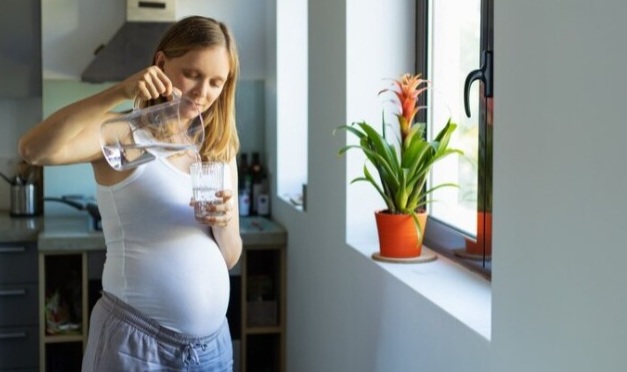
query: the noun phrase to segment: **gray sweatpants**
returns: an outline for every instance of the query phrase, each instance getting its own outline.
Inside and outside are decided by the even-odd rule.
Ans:
[[[226,318],[219,330],[212,335],[201,337],[182,334],[161,326],[156,322],[112,295],[105,292],[96,304],[91,314],[88,340],[82,363],[82,372],[177,372],[181,371],[198,372],[232,372],[233,360],[231,338]]]

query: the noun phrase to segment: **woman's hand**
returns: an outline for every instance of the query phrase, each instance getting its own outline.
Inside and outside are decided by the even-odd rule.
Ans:
[[[227,227],[232,218],[233,214],[233,206],[231,200],[233,196],[231,190],[223,190],[216,193],[216,197],[220,198],[212,203],[204,203],[193,200],[190,204],[196,208],[202,208],[206,215],[202,217],[196,217],[197,220],[202,223],[214,227]]]
[[[207,221],[215,224],[212,228],[212,234],[225,261],[229,269],[235,266],[239,259],[242,251],[242,241],[240,233],[240,228],[238,204],[238,190],[237,188],[227,191],[223,191],[221,195],[223,203],[229,204],[220,206],[226,212],[221,219],[215,219],[212,221]],[[238,185],[238,178],[236,158],[234,157],[229,160],[230,187]]]
[[[129,77],[122,82],[123,90],[125,97],[130,100],[138,99],[143,100],[147,100],[159,98],[161,96],[167,97],[173,94],[174,89],[170,80],[164,72],[157,66],[153,65]]]

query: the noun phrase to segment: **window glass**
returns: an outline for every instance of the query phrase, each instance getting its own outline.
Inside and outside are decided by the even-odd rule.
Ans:
[[[449,157],[434,166],[431,182],[435,184],[453,182],[458,184],[459,188],[442,188],[433,194],[434,203],[430,206],[430,216],[472,236],[476,235],[477,215],[478,134],[478,117],[474,108],[478,107],[478,95],[479,84],[472,84],[469,97],[470,105],[476,113],[469,118],[464,113],[464,81],[469,72],[478,69],[480,64],[481,0],[431,0],[429,4],[428,57],[428,77],[432,83],[429,99],[430,136],[439,131],[446,123],[449,116],[459,125],[451,145],[464,151],[464,156]]]

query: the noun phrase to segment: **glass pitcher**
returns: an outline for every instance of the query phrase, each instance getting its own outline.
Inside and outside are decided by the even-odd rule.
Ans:
[[[112,168],[119,171],[131,169],[160,157],[164,158],[179,153],[191,151],[197,154],[201,147],[205,136],[202,116],[200,111],[193,101],[186,97],[176,96],[170,101],[143,108],[135,108],[131,112],[106,121],[101,126],[100,131],[101,149],[107,161]]]

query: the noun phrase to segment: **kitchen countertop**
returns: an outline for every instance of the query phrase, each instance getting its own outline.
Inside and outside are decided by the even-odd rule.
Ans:
[[[38,241],[38,251],[81,250],[105,250],[104,236],[101,231],[94,231],[87,216],[81,217],[40,216],[36,217],[11,217],[7,211],[0,211],[0,243]],[[240,231],[244,245],[250,247],[258,245],[276,244],[285,245],[287,240],[287,234],[283,227],[267,218],[254,216],[254,217],[240,217]]]
[[[45,217],[43,228],[38,235],[38,251],[51,251],[82,250],[86,251],[95,250],[106,250],[104,237],[102,232],[93,230],[91,227],[90,219],[86,217]]]
[[[44,222],[44,217],[11,217],[8,211],[0,211],[0,243],[23,242],[32,242],[37,241],[39,233],[43,228]]]

